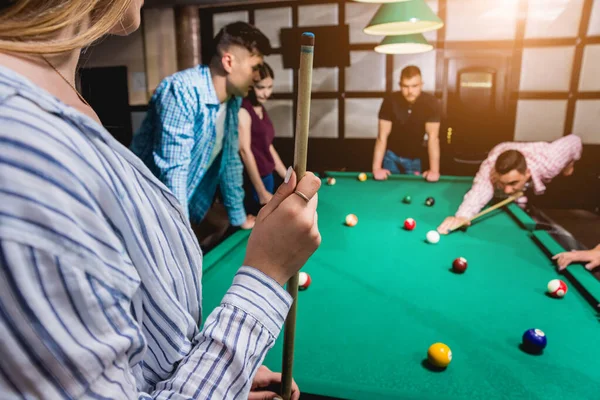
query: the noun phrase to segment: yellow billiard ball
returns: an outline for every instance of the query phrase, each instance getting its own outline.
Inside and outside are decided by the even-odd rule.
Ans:
[[[367,179],[367,175],[364,173],[360,173],[358,176],[358,180],[362,182],[366,181]]]
[[[452,359],[452,353],[449,347],[442,343],[435,343],[430,346],[428,350],[428,359],[431,364],[437,367],[447,367],[450,363]]]

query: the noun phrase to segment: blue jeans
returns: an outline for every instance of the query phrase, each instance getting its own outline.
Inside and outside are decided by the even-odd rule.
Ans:
[[[266,189],[269,193],[273,194],[274,192],[274,180],[273,173],[261,177],[261,179]],[[256,190],[253,185],[252,190],[253,199],[256,201],[255,202],[259,203],[259,201],[258,194]]]
[[[383,168],[389,170],[393,174],[409,174],[413,175],[418,172],[420,175],[421,171],[421,159],[413,159],[401,157],[397,156],[396,154],[389,150],[387,150],[384,157],[383,164]]]

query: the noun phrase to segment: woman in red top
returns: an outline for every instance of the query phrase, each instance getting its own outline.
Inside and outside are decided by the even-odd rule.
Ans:
[[[274,191],[274,171],[282,178],[286,177],[286,169],[272,143],[275,135],[274,127],[263,105],[272,94],[274,74],[272,69],[266,62],[258,67],[258,80],[255,81],[254,86],[242,103],[239,113],[239,130],[240,152],[245,168],[246,181],[248,187],[246,198],[246,208],[249,213],[254,214],[258,212],[259,208],[270,200]]]

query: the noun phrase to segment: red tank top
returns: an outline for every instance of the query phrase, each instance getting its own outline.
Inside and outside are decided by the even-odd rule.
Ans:
[[[262,120],[256,113],[251,103],[248,99],[243,99],[242,103],[242,107],[247,110],[251,118],[251,149],[255,159],[261,177],[272,173],[275,168],[275,163],[270,151],[270,147],[273,141],[275,134],[274,128],[272,123],[265,108],[261,106],[262,108],[263,116]]]

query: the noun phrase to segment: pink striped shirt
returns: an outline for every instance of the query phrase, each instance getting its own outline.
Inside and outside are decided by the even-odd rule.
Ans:
[[[549,182],[560,173],[569,163],[580,159],[582,151],[582,142],[578,136],[571,134],[550,143],[546,142],[535,142],[531,143],[509,142],[499,144],[492,149],[476,174],[472,188],[465,196],[463,201],[456,214],[457,217],[471,218],[479,212],[494,196],[494,183],[492,174],[497,157],[506,150],[519,150],[524,156],[531,174],[531,181],[536,195],[543,194],[546,188],[545,183]]]

